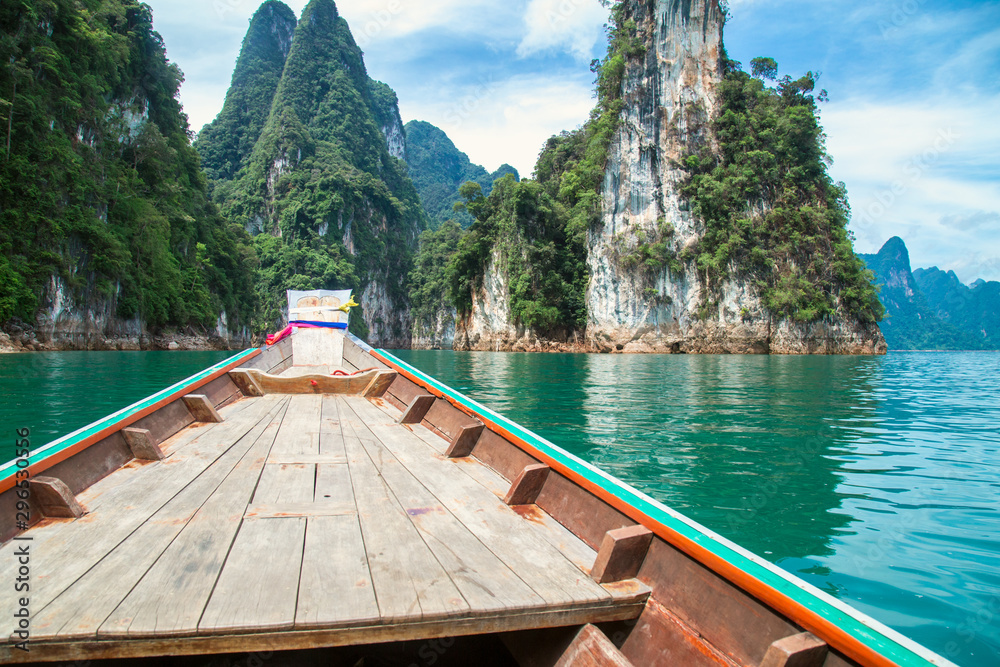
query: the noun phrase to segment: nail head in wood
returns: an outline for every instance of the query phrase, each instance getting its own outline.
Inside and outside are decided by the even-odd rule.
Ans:
[[[608,531],[605,535],[591,573],[592,578],[598,583],[610,583],[633,578],[638,574],[652,540],[652,532],[640,524]]]
[[[521,505],[534,504],[550,472],[550,468],[544,464],[531,464],[524,468],[512,484],[504,500],[507,505]]]
[[[29,486],[32,497],[41,509],[43,516],[47,517],[70,518],[78,518],[87,513],[86,509],[80,504],[65,483],[61,480],[53,477],[40,476],[30,479]]]
[[[252,373],[245,369],[235,369],[229,372],[229,376],[245,396],[252,397],[260,397],[266,394]]]
[[[450,458],[457,458],[469,456],[477,443],[484,429],[484,424],[474,424],[461,427],[458,432],[452,440],[446,455]]]
[[[399,419],[399,424],[416,424],[421,422],[433,404],[436,399],[432,394],[414,396],[407,408]]]
[[[121,432],[126,442],[130,448],[134,457],[139,460],[159,461],[165,458],[165,456],[149,430],[134,428],[124,428]]]
[[[384,395],[392,383],[396,378],[398,374],[396,371],[383,371],[374,377],[363,393],[363,397],[380,397]]]
[[[759,667],[819,667],[825,663],[828,652],[827,644],[810,633],[806,632],[779,639],[770,645]]]
[[[207,396],[199,394],[190,394],[183,397],[183,401],[195,420],[199,422],[218,423],[223,422],[223,418],[219,414]]]

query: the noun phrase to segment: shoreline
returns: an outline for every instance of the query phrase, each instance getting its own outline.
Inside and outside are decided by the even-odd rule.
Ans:
[[[214,335],[202,335],[178,333],[174,332],[136,337],[116,337],[93,339],[79,343],[72,341],[47,342],[38,340],[35,336],[25,336],[21,339],[12,337],[8,333],[0,331],[0,354],[15,354],[37,352],[102,351],[229,351],[243,349],[251,345],[250,341],[227,340]]]

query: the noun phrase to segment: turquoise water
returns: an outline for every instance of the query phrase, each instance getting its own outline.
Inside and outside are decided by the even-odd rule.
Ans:
[[[0,461],[5,462],[13,458],[14,430],[22,428],[30,428],[32,448],[38,447],[136,402],[231,356],[232,352],[164,352],[48,352],[17,354],[0,354],[0,428],[12,451],[0,451]]]
[[[400,350],[399,357],[731,539],[964,666],[1000,665],[1000,353],[895,353],[883,358],[503,354]],[[35,447],[90,423],[230,356],[223,352],[70,352],[0,355],[0,423],[13,448],[13,429],[30,427]]]
[[[884,358],[505,354],[399,350],[394,354],[447,384],[507,416],[729,538],[963,666],[1000,665],[1000,353],[894,353]]]

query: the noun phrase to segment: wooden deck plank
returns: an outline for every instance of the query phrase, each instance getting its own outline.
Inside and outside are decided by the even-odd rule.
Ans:
[[[315,494],[314,498],[316,503],[327,502],[354,506],[354,494],[352,486],[349,467],[346,463],[339,465],[322,464],[317,466],[315,489]]]
[[[141,467],[123,483],[104,492],[99,507],[81,520],[60,522],[32,529],[33,549],[46,555],[46,567],[35,575],[32,582],[32,606],[37,609],[43,608],[109,553],[227,451],[219,442],[235,443],[255,429],[262,420],[266,420],[281,406],[280,398],[251,399],[255,405],[243,413],[244,417],[203,430],[201,436],[188,446],[183,456]],[[10,555],[15,547],[13,541],[0,548],[0,571],[12,581],[17,560]],[[8,637],[13,630],[13,609],[0,618],[0,636]],[[0,610],[14,603],[13,596],[8,596],[0,604]]]
[[[93,638],[99,627],[121,602],[239,461],[259,436],[252,431],[232,447],[207,470],[172,499],[91,569],[33,617],[33,636],[38,639],[55,635],[59,640]]]
[[[563,605],[608,599],[610,594],[593,581],[553,546],[530,530],[525,530],[522,519],[491,492],[479,484],[450,462],[434,455],[426,444],[413,437],[403,426],[371,423],[367,426],[407,468],[494,553],[550,604]],[[369,414],[378,410],[366,400],[355,397],[341,398],[367,422]]]
[[[346,461],[346,456],[344,446],[344,437],[340,423],[339,406],[335,395],[325,395],[323,399],[320,432],[320,452],[322,456],[344,456]]]
[[[544,605],[544,601],[486,547],[409,472],[381,442],[361,437],[361,441],[380,474],[396,497],[425,542],[448,573],[470,606],[473,613],[488,612],[500,609],[517,610]],[[358,417],[353,421],[344,416],[356,432],[364,426]],[[342,416],[351,409],[343,405]]]
[[[316,472],[316,464],[295,464],[273,463],[269,463],[264,468],[252,500],[252,504],[277,504],[311,502],[313,500]]]
[[[331,627],[343,624],[362,625],[378,621],[380,616],[358,516],[309,517],[307,527],[295,622],[296,628]]]
[[[297,455],[319,455],[319,435],[323,395],[295,395],[291,397],[285,420],[282,425],[274,444],[271,455],[273,459],[291,462]]]
[[[279,411],[256,440],[250,449],[131,592],[100,628],[97,635],[107,638],[174,636],[194,633],[232,544],[269,453],[282,424],[285,411]]]
[[[272,519],[247,519],[243,521],[198,627],[199,633],[211,633],[289,629],[294,623],[306,524],[305,518],[276,518]]]
[[[377,603],[384,622],[416,621],[468,612],[469,606],[444,569],[428,548],[383,480],[358,437],[345,438],[356,503]]]

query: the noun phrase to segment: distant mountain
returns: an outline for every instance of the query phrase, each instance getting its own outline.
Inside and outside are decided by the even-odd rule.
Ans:
[[[463,228],[468,228],[473,222],[472,216],[466,212],[455,213],[452,205],[461,199],[459,188],[464,182],[473,181],[481,185],[485,196],[489,196],[494,181],[510,173],[519,181],[519,175],[515,167],[505,164],[490,174],[484,167],[472,163],[467,155],[459,150],[444,131],[429,123],[422,121],[411,121],[405,125],[408,155],[407,160],[411,177],[423,203],[424,209],[435,224],[455,219]]]
[[[902,239],[895,237],[889,239],[877,254],[859,255],[875,275],[874,283],[882,287],[880,297],[888,314],[880,325],[890,349],[1000,349],[1000,283],[977,281],[974,288],[963,285],[953,272],[945,272],[936,268],[911,270],[908,251]]]
[[[927,300],[929,306],[939,318],[971,336],[984,347],[992,349],[1000,348],[1000,282],[978,280],[969,287],[962,283],[953,271],[946,272],[936,267],[928,269],[916,269],[913,274],[917,284]]]

